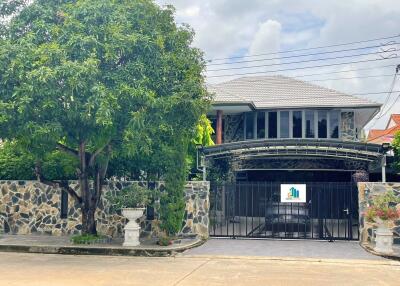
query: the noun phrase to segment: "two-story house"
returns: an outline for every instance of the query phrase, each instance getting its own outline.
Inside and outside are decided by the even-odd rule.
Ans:
[[[212,206],[216,212],[214,219],[216,226],[220,225],[211,235],[281,237],[293,236],[319,238],[355,238],[358,230],[355,223],[358,219],[357,198],[354,181],[367,180],[370,166],[380,164],[384,151],[383,145],[362,143],[360,138],[364,127],[379,111],[381,105],[364,99],[284,76],[257,76],[240,78],[209,86],[209,91],[215,95],[209,116],[216,131],[215,146],[203,148],[206,170],[211,174],[218,165],[225,165],[225,173],[223,187],[215,187],[212,191],[215,196]],[[285,203],[281,196],[286,195],[285,184],[296,184],[291,189],[295,195],[300,193],[296,188],[304,188],[303,205]],[[303,233],[293,234],[296,226]],[[226,229],[221,225],[225,220]],[[253,224],[249,226],[250,216]],[[274,221],[277,229],[274,233]],[[254,220],[261,222],[254,225]]]

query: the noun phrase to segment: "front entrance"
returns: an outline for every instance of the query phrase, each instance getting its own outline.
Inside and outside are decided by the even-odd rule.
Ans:
[[[357,187],[354,183],[344,182],[307,182],[305,190],[305,202],[281,202],[281,182],[238,182],[236,183],[212,184],[210,192],[210,236],[217,237],[234,237],[294,239],[343,240],[358,240],[359,236],[358,227],[358,194]]]

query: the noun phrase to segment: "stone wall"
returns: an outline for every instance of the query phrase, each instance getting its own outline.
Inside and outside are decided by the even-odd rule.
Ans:
[[[245,115],[242,114],[238,115],[226,115],[224,118],[224,143],[236,142],[245,140],[244,139],[244,116]]]
[[[186,208],[185,213],[184,224],[182,230],[182,235],[191,234],[196,234],[204,238],[208,238],[209,234],[209,209],[210,205],[209,198],[209,192],[210,186],[209,182],[197,182],[186,185],[185,194]]]
[[[341,115],[341,125],[340,129],[341,137],[343,141],[357,141],[356,134],[354,119],[354,112],[342,112]]]
[[[24,234],[37,233],[55,235],[64,235],[79,234],[82,228],[81,223],[81,213],[78,205],[70,196],[68,199],[68,213],[66,218],[61,218],[61,189],[48,186],[35,181],[0,181],[0,231],[16,234]],[[185,188],[186,210],[182,231],[187,235],[197,234],[203,237],[208,237],[208,198],[209,184],[206,182],[188,182]],[[128,182],[110,181],[104,186],[102,199],[96,212],[97,228],[99,233],[113,237],[119,237],[123,235],[123,227],[127,221],[117,212],[113,211],[110,204],[105,197],[109,194],[115,194],[123,188],[137,182]],[[143,218],[141,222],[143,234],[152,234],[154,222],[147,221]],[[153,187],[163,189],[162,183],[155,183]],[[77,182],[71,182],[71,187],[78,189]],[[142,186],[146,183],[140,183]]]
[[[365,212],[370,205],[374,197],[389,191],[393,191],[396,195],[396,196],[400,198],[400,183],[391,183],[369,182],[358,182],[359,196],[359,209],[360,231],[360,242],[365,245],[372,245],[374,242],[374,233],[377,227],[376,223],[366,221],[365,216]],[[395,243],[400,244],[400,219],[391,222],[390,223],[394,236]],[[400,204],[394,203],[397,209],[400,209]]]

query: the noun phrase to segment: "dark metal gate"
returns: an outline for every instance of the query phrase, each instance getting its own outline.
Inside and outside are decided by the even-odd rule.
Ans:
[[[358,240],[359,236],[358,223],[358,194],[356,185],[352,183],[334,182],[311,182],[306,183],[306,203],[293,203],[281,202],[281,183],[273,182],[241,182],[236,183],[212,184],[210,196],[210,235],[216,237],[228,237],[308,239],[343,240]]]

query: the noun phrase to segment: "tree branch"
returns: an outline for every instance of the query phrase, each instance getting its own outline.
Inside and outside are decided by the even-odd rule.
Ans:
[[[51,180],[46,179],[42,174],[40,164],[37,162],[35,166],[35,173],[39,182],[53,187],[56,188],[60,187],[65,190],[69,194],[80,204],[82,203],[82,198],[76,193],[74,189],[70,187],[68,181],[66,180],[59,181]]]
[[[76,157],[79,157],[79,153],[78,151],[63,144],[59,143],[57,143],[57,147],[58,149],[67,153]]]
[[[89,166],[93,167],[96,157],[107,147],[109,146],[110,142],[110,140],[108,140],[108,142],[103,146],[94,152],[91,156],[89,162]]]

